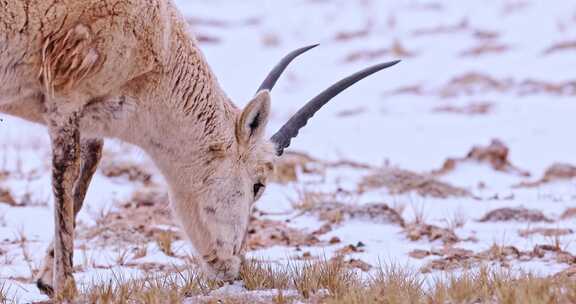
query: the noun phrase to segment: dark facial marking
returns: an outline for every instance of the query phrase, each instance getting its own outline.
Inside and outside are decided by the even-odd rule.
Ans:
[[[257,113],[257,114],[249,125],[250,129],[250,136],[252,136],[254,132],[259,126],[261,122],[260,121],[260,113]]]
[[[214,207],[210,206],[206,207],[205,206],[204,210],[207,214],[214,215],[216,213],[216,209]]]
[[[255,198],[259,192],[264,188],[264,184],[263,184],[259,182],[253,185],[253,194]]]

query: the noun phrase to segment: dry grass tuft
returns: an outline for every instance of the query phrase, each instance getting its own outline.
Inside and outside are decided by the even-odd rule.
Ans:
[[[576,280],[564,274],[548,277],[537,277],[531,274],[519,274],[515,275],[510,272],[481,267],[476,270],[468,270],[458,274],[447,274],[427,283],[420,274],[407,268],[396,265],[382,265],[370,275],[360,276],[340,258],[301,262],[294,261],[286,265],[278,265],[256,260],[247,260],[240,271],[245,289],[234,288],[229,290],[226,283],[208,280],[195,272],[192,268],[166,273],[147,274],[141,279],[127,279],[120,275],[116,275],[108,282],[91,284],[79,292],[78,303],[277,303],[304,303],[353,304],[376,303],[397,304],[410,303],[418,304],[441,303],[534,303],[574,303],[576,299]],[[0,303],[10,303],[15,302],[6,298],[7,286],[0,283]]]
[[[356,272],[347,266],[343,259],[338,259],[314,261],[306,261],[300,265],[293,264],[289,266],[291,270],[292,281],[295,288],[306,300],[312,296],[321,296],[326,292],[332,297],[338,298],[343,296],[351,290],[357,287],[356,285],[360,280]]]
[[[558,240],[556,239],[554,244],[550,245],[535,245],[533,249],[524,251],[512,246],[499,246],[495,244],[488,249],[477,253],[470,250],[448,246],[439,249],[425,250],[415,250],[409,253],[411,257],[420,259],[432,256],[440,256],[441,258],[429,261],[427,265],[421,268],[421,272],[428,273],[434,270],[439,270],[443,271],[459,269],[467,269],[471,267],[477,267],[487,262],[506,268],[509,268],[512,263],[520,261],[524,262],[536,260],[553,261],[571,266],[576,265],[576,256],[562,249]]]
[[[292,205],[294,209],[299,210],[303,212],[309,212],[315,210],[325,204],[339,201],[338,193],[332,192],[326,192],[310,191],[308,190],[302,189],[297,192],[298,196],[297,200],[293,201]]]
[[[543,52],[543,54],[547,55],[552,54],[558,52],[569,51],[573,51],[576,47],[576,41],[562,41],[556,43],[552,45]]]
[[[530,274],[524,274],[514,275],[508,271],[492,270],[482,267],[474,271],[466,271],[460,275],[450,274],[436,280],[430,286],[426,285],[419,274],[396,265],[381,266],[372,276],[363,279],[354,275],[346,276],[348,272],[343,271],[333,264],[320,263],[321,267],[328,267],[336,270],[340,277],[333,272],[331,281],[338,281],[328,284],[324,283],[308,284],[308,288],[324,288],[325,292],[310,297],[305,303],[329,303],[333,304],[350,303],[497,303],[574,303],[576,295],[576,281],[564,275],[540,278]],[[321,273],[317,265],[312,268],[310,263],[306,270],[309,274],[308,278]],[[300,292],[303,297],[307,294]],[[316,282],[323,282],[321,278]]]
[[[470,192],[465,189],[453,186],[437,180],[433,177],[428,175],[415,173],[410,171],[392,167],[384,167],[363,178],[359,185],[359,192],[385,187],[392,194],[403,194],[413,191],[425,197],[445,198],[450,197],[464,197],[471,196]]]
[[[422,279],[414,272],[402,268],[396,265],[387,265],[380,268],[374,275],[367,279],[356,283],[354,289],[341,297],[337,298],[328,299],[327,303],[420,303],[424,303],[424,292]]]
[[[458,165],[469,162],[484,163],[490,165],[493,169],[497,171],[516,175],[524,177],[530,176],[529,172],[518,167],[512,164],[509,159],[509,149],[500,139],[492,139],[491,143],[486,146],[475,146],[468,152],[466,156],[458,158],[448,158],[444,163],[441,169],[435,170],[432,174],[439,175],[446,174],[455,170]]]
[[[152,175],[136,164],[128,162],[105,162],[101,167],[101,173],[107,177],[116,178],[123,177],[129,181],[134,182],[138,181],[146,185],[150,184]]]
[[[17,303],[16,299],[12,298],[13,299],[8,298],[8,295],[9,287],[5,281],[2,281],[0,284],[0,304],[6,304],[13,303]]]
[[[369,221],[383,223],[390,223],[402,226],[404,225],[404,220],[400,214],[394,209],[383,203],[371,203],[359,205],[339,203],[340,202],[330,201],[325,201],[308,205],[305,209],[300,209],[318,215],[319,219],[334,224],[349,220],[354,220]]]
[[[10,191],[11,190],[0,188],[0,203],[8,204],[8,205],[13,207],[16,206],[17,206],[17,204]]]
[[[544,94],[560,96],[573,96],[576,92],[576,84],[573,80],[557,82],[550,82],[538,79],[526,78],[528,79],[503,78],[499,78],[486,74],[475,72],[467,72],[456,76],[436,91],[434,90],[428,93],[437,94],[443,97],[472,96],[480,94],[485,94],[493,92],[515,94],[521,96],[533,94]]]
[[[147,274],[144,278],[138,279],[127,279],[120,275],[115,275],[113,279],[107,282],[94,284],[88,289],[80,291],[79,302],[83,303],[182,303],[186,298],[207,293],[222,286],[222,283],[208,280],[191,269],[185,271],[177,270],[173,273],[155,274]]]
[[[460,241],[460,239],[453,230],[432,225],[423,223],[412,223],[405,225],[404,230],[408,238],[412,241],[417,241],[423,238],[427,238],[431,242],[438,240],[440,240],[446,245],[451,245],[456,243]]]
[[[318,246],[323,244],[316,236],[300,229],[289,227],[286,222],[252,217],[250,223],[247,233],[246,247],[251,250],[266,248],[274,246]]]
[[[564,220],[576,217],[576,208],[567,208],[563,213],[561,216],[561,219]]]
[[[163,192],[155,188],[143,189],[134,193],[132,198],[126,202],[122,202],[117,210],[110,210],[101,212],[96,220],[97,225],[88,227],[81,224],[77,226],[77,235],[79,239],[87,240],[103,246],[120,247],[132,246],[134,243],[143,244],[157,241],[159,235],[165,232],[165,228],[161,229],[158,227],[172,227],[177,228],[174,223],[168,203],[167,195]],[[177,239],[179,235],[176,234],[172,236]]]
[[[459,275],[451,274],[437,280],[427,289],[417,274],[398,267],[388,267],[381,268],[377,275],[371,278],[358,289],[344,299],[330,301],[326,303],[511,303],[573,303],[576,295],[576,281],[570,279],[565,276],[555,277],[539,278],[529,274],[514,275],[504,271],[490,270],[484,267],[474,271],[467,271]]]
[[[477,57],[489,54],[498,54],[507,52],[511,50],[511,48],[509,45],[501,43],[494,41],[481,41],[479,44],[469,49],[465,50],[460,53],[460,56],[467,57]]]
[[[405,47],[399,40],[395,40],[390,46],[382,48],[372,49],[365,49],[357,50],[348,54],[343,61],[348,63],[352,62],[363,61],[370,61],[377,60],[382,57],[388,56],[397,57],[403,57],[405,58],[417,56],[416,52],[410,50]]]
[[[458,114],[467,115],[484,115],[488,114],[492,112],[494,108],[494,104],[490,102],[473,102],[462,106],[450,105],[445,105],[436,107],[432,110],[435,112],[444,113]]]
[[[292,152],[286,152],[278,161],[275,166],[274,173],[271,179],[274,182],[284,184],[297,181],[298,179],[298,173],[315,174],[323,175],[325,170],[324,165],[318,160],[304,153]]]
[[[538,187],[544,184],[556,181],[568,180],[572,179],[576,177],[576,166],[571,164],[563,163],[554,163],[548,168],[546,170],[543,176],[539,180],[527,182],[522,182],[512,187],[519,188],[525,188]]]
[[[246,260],[241,267],[240,276],[244,283],[245,287],[249,290],[274,289],[283,290],[289,288],[290,284],[290,270],[285,268],[268,263],[263,263],[257,260]]]
[[[432,303],[532,303],[573,303],[576,295],[576,282],[564,276],[554,277],[539,278],[531,274],[523,274],[515,276],[508,272],[489,270],[486,268],[481,268],[476,272],[469,271],[459,277],[452,275],[446,280],[440,281],[435,284]]]
[[[329,295],[335,298],[343,297],[353,289],[359,286],[361,279],[349,264],[341,258],[336,258],[329,260],[324,259],[315,261],[309,260],[302,262],[293,261],[288,266],[282,266],[274,265],[256,260],[250,260],[245,263],[241,270],[241,276],[247,289],[252,290],[274,289],[283,290],[295,289],[302,298],[309,299]]]
[[[528,209],[521,207],[516,208],[501,208],[490,211],[479,220],[481,222],[497,222],[508,221],[531,222],[545,222],[549,223],[553,221],[545,216],[541,211],[537,210]]]
[[[331,162],[317,159],[305,153],[291,151],[285,153],[282,158],[278,159],[275,165],[275,169],[270,181],[282,184],[298,181],[299,180],[298,175],[301,174],[314,175],[322,177],[325,177],[327,169],[344,167],[363,170],[372,169],[370,165],[346,159]]]
[[[549,237],[555,237],[562,236],[574,233],[575,232],[571,229],[565,228],[564,229],[560,228],[553,228],[535,227],[537,228],[526,229],[522,229],[518,231],[519,236],[524,237],[528,237],[535,234],[544,236]]]

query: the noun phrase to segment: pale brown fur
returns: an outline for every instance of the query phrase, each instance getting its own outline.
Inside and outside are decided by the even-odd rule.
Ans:
[[[238,277],[242,243],[247,227],[250,209],[262,192],[253,193],[255,183],[265,184],[276,156],[272,144],[263,138],[270,105],[268,91],[261,91],[242,112],[223,93],[182,17],[170,0],[16,0],[0,1],[0,111],[46,125],[51,135],[53,155],[53,185],[55,201],[55,224],[54,259],[49,249],[38,283],[48,293],[53,286],[56,298],[71,297],[63,292],[72,279],[72,262],[74,214],[79,211],[87,187],[100,156],[80,156],[91,140],[95,151],[101,149],[100,137],[116,138],[140,146],[151,156],[166,179],[169,187],[171,205],[185,232],[204,261],[208,272],[219,278],[228,280]]]

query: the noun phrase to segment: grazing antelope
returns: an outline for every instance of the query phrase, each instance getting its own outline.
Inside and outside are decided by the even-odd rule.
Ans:
[[[183,229],[202,259],[205,270],[217,278],[231,280],[238,276],[242,250],[252,204],[261,196],[276,160],[310,118],[332,98],[361,79],[397,63],[393,61],[368,68],[340,81],[308,102],[269,140],[263,137],[270,111],[270,91],[284,70],[294,58],[316,46],[301,48],[289,54],[273,69],[244,109],[237,108],[224,93],[191,34],[184,19],[170,0],[11,0],[0,2],[0,112],[46,125],[50,134],[52,149],[52,184],[54,200],[55,237],[47,252],[41,271],[36,280],[37,286],[45,293],[63,300],[65,288],[74,287],[72,258],[75,218],[82,206],[87,189],[101,157],[104,137],[116,138],[140,147],[149,154],[167,181],[171,206]]]

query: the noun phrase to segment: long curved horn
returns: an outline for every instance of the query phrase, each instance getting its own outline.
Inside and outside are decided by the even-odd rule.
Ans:
[[[258,89],[257,93],[263,90],[272,90],[277,81],[282,74],[286,68],[295,58],[304,53],[318,46],[320,44],[316,44],[304,47],[303,47],[293,51],[284,57],[269,73]]]
[[[283,154],[284,149],[290,145],[291,139],[297,136],[300,129],[305,126],[311,117],[334,97],[357,82],[374,73],[392,66],[400,62],[399,60],[389,62],[380,64],[367,68],[339,81],[318,95],[308,102],[282,126],[278,132],[271,137],[271,141],[276,144],[277,154],[279,156]]]

